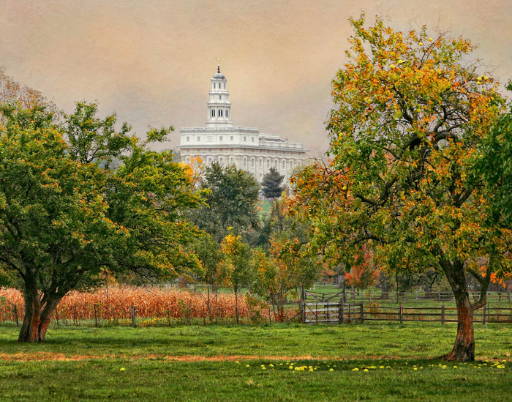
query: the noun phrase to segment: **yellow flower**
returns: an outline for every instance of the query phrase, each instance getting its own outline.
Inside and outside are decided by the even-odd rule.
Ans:
[[[368,372],[369,370],[365,368],[363,371],[364,372]]]
[[[329,371],[330,372],[334,371],[334,369],[332,368],[330,368]]]
[[[126,370],[123,366],[122,368],[121,366],[120,371],[125,371]]]
[[[359,371],[359,368],[355,367],[357,368],[352,369],[352,371]]]

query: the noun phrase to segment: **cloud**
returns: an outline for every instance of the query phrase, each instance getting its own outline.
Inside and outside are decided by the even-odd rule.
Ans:
[[[232,94],[233,118],[236,124],[252,126],[302,142],[316,153],[325,150],[328,142],[324,125],[330,105],[330,82],[338,68],[342,66],[350,28],[347,19],[365,9],[368,16],[381,15],[392,25],[402,29],[416,28],[424,23],[436,30],[469,37],[479,46],[477,55],[483,59],[485,67],[505,82],[512,67],[512,56],[510,52],[512,7],[509,0],[492,0],[485,2],[470,0],[407,0],[317,0],[313,2],[308,0],[108,0],[2,0],[0,4],[0,63],[15,79],[42,91],[64,109],[70,110],[75,100],[97,100],[104,113],[115,112],[141,132],[149,126],[174,125],[175,127],[201,125],[206,117],[206,104],[209,79],[217,64],[222,64]]]

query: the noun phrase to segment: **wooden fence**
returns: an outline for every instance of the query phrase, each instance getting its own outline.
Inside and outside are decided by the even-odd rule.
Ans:
[[[427,301],[448,302],[454,301],[453,292],[425,292],[419,291],[397,292],[389,292],[385,293],[381,291],[369,290],[365,290],[347,289],[346,291],[330,292],[311,290],[305,290],[303,293],[303,299],[323,302],[343,300],[346,303],[354,304],[359,303],[384,302],[393,303],[395,300],[399,304],[419,303]],[[487,296],[488,304],[512,304],[512,291],[505,291],[488,291]],[[476,300],[480,296],[480,292],[476,291],[470,291],[469,294],[472,299]]]
[[[307,323],[343,323],[373,321],[393,321],[401,323],[408,321],[435,322],[443,323],[457,322],[457,312],[455,307],[439,306],[428,307],[390,306],[383,306],[372,304],[359,303],[355,304],[338,302],[325,302],[317,301],[315,302],[301,302],[300,309],[300,314],[302,322]],[[484,308],[474,312],[474,322],[487,323],[512,323],[512,308],[506,307],[493,307],[488,305]]]

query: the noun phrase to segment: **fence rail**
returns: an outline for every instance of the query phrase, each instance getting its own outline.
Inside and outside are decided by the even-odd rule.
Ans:
[[[302,302],[300,308],[301,318],[304,323],[340,323],[375,321],[393,321],[402,323],[409,321],[436,322],[443,323],[457,322],[457,311],[455,307],[438,306],[432,307],[388,306],[384,306],[366,305],[362,303],[350,304],[352,303],[316,302]],[[474,313],[474,322],[489,323],[512,323],[512,308],[502,307],[493,307],[488,305]]]
[[[339,291],[335,292],[327,292],[323,291],[311,290],[305,290],[303,296],[304,300],[310,300],[326,302],[333,301],[337,302],[342,300],[346,303],[352,303],[389,302],[396,301],[396,304],[402,303],[403,304],[429,301],[436,302],[454,302],[453,293],[449,292],[424,292],[420,291],[396,292],[386,292],[371,290],[364,290],[348,289],[344,291],[337,289],[330,289]],[[512,304],[512,290],[504,290],[502,291],[488,291],[487,296],[488,304],[500,303],[501,304]],[[475,300],[479,298],[481,292],[475,291],[470,291],[469,294],[471,299]]]

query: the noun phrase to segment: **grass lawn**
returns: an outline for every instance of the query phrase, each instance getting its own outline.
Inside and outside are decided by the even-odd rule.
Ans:
[[[477,355],[490,361],[462,364],[441,362],[431,359],[448,351],[454,336],[455,325],[409,323],[403,326],[395,324],[376,324],[329,326],[283,325],[261,326],[183,326],[168,328],[78,328],[52,329],[48,335],[48,342],[40,345],[24,345],[15,343],[17,328],[0,327],[0,399],[75,400],[99,399],[138,400],[173,399],[184,400],[401,400],[509,400],[512,390],[512,327],[504,325],[476,326]]]

